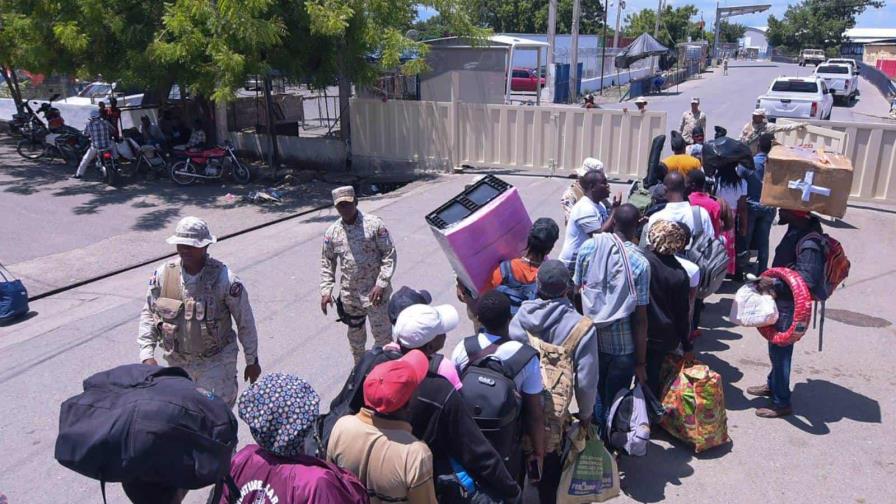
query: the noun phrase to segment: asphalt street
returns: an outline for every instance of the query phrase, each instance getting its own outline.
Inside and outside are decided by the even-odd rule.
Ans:
[[[765,402],[745,395],[745,387],[763,382],[768,369],[766,343],[754,329],[733,327],[725,320],[733,288],[727,285],[710,303],[704,320],[709,328],[698,342],[698,357],[724,377],[729,431],[734,443],[699,455],[663,433],[655,432],[647,457],[620,459],[624,495],[616,502],[718,502],[894,502],[894,491],[887,482],[896,477],[896,439],[890,415],[896,414],[890,347],[896,335],[891,283],[896,277],[894,262],[876,253],[896,246],[893,223],[894,212],[851,208],[845,220],[830,231],[842,240],[854,264],[847,286],[829,300],[824,352],[816,351],[817,333],[811,331],[795,350],[793,377],[795,416],[783,420],[761,420],[752,411]],[[81,381],[95,372],[137,360],[137,318],[152,269],[149,265],[34,302],[30,319],[0,329],[0,441],[0,491],[13,504],[28,502],[99,502],[99,484],[60,467],[52,458],[60,403],[81,390]],[[231,265],[245,283],[255,310],[260,337],[260,361],[265,372],[291,372],[308,379],[328,405],[349,372],[351,360],[343,326],[319,312],[318,269],[322,233],[336,217],[330,208],[228,239],[212,247],[211,254]],[[436,302],[456,305],[451,271],[423,217],[470,181],[471,175],[455,175],[417,183],[383,196],[362,201],[361,210],[377,214],[386,221],[398,249],[398,264],[394,285],[430,289]],[[558,199],[568,180],[515,176],[506,179],[518,187],[532,217],[547,216],[562,220]],[[466,320],[449,338],[445,353],[473,330]],[[110,502],[124,502],[119,486],[110,484]],[[191,492],[186,502],[203,503],[206,491]],[[250,441],[248,429],[241,423],[240,446]]]
[[[896,247],[896,209],[855,207],[829,231],[842,241],[854,265],[849,281],[828,303],[824,352],[817,352],[817,332],[810,332],[794,352],[793,377],[795,416],[784,420],[760,420],[751,411],[764,401],[746,396],[745,387],[763,382],[768,366],[765,342],[754,329],[734,327],[725,320],[734,288],[728,284],[710,303],[703,321],[709,328],[697,345],[699,358],[724,377],[731,444],[699,455],[662,432],[656,432],[647,457],[620,459],[624,496],[616,502],[813,502],[895,502],[896,493],[887,482],[896,478],[896,433],[890,420],[896,411],[890,349],[896,335],[891,283],[896,277],[896,261],[882,252]],[[217,235],[227,235],[305,211],[300,217],[227,238],[212,248],[213,255],[231,265],[245,283],[255,309],[260,337],[260,361],[265,372],[292,372],[310,380],[327,404],[341,387],[351,363],[344,327],[319,312],[318,267],[323,230],[337,217],[327,206],[330,184],[318,182],[297,186],[281,207],[233,204],[225,195],[240,195],[262,187],[209,184],[183,189],[168,183],[139,183],[120,189],[68,180],[69,170],[60,165],[23,163],[9,147],[0,145],[0,237],[0,260],[24,278],[35,293],[174,252],[164,241],[179,218],[195,213],[208,219]],[[0,330],[0,453],[0,492],[13,504],[28,502],[99,502],[99,484],[60,467],[52,458],[60,403],[81,390],[81,381],[93,373],[137,359],[137,320],[153,265],[146,265],[33,302],[29,318]],[[471,175],[453,175],[417,182],[395,192],[362,201],[361,208],[384,218],[399,249],[395,284],[430,289],[436,302],[456,305],[451,270],[422,217],[469,183]],[[810,70],[791,65],[737,62],[725,77],[712,72],[650,100],[650,109],[667,111],[671,130],[693,96],[700,96],[711,127],[720,123],[736,136],[775,75],[806,75]],[[548,216],[563,222],[558,199],[569,180],[509,175],[506,179],[518,187],[532,217]],[[851,107],[836,107],[833,120],[871,121],[888,106],[882,96],[863,79],[860,100]],[[473,328],[465,321],[449,338],[445,354]],[[110,502],[125,502],[118,485],[110,485]],[[206,492],[191,492],[186,503],[203,503]],[[241,446],[251,441],[247,428],[241,423]],[[634,107],[630,104],[605,104],[606,108]],[[782,231],[774,229],[773,244]]]
[[[767,91],[776,76],[809,76],[814,69],[810,67],[801,67],[795,64],[778,63],[767,61],[734,61],[729,67],[728,76],[723,76],[720,67],[701,74],[701,78],[688,81],[665,90],[661,95],[647,96],[649,110],[667,112],[667,129],[678,129],[682,113],[689,110],[692,97],[700,97],[701,109],[707,113],[707,137],[712,138],[714,126],[719,125],[727,129],[730,136],[737,138],[745,124],[751,120],[751,113],[756,107],[756,99]],[[886,116],[889,110],[889,104],[882,94],[863,77],[859,83],[860,96],[850,106],[835,104],[831,121],[886,122],[893,124],[892,120],[874,116]],[[600,103],[602,108],[635,110],[635,105],[630,102],[617,103]]]

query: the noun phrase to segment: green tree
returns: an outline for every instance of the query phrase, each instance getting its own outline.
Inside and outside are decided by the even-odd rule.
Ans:
[[[739,39],[743,37],[746,31],[746,26],[736,23],[730,23],[727,21],[722,21],[719,26],[720,42],[727,43],[736,43]]]
[[[667,4],[663,9],[660,18],[660,28],[656,37],[659,42],[668,46],[687,41],[689,34],[693,37],[701,32],[697,22],[691,22],[691,18],[698,13],[698,9],[692,5],[686,5],[674,8]],[[644,9],[636,13],[626,15],[624,32],[626,36],[636,37],[644,33],[653,34],[656,20],[656,9]]]
[[[884,7],[885,2],[881,0],[861,0],[851,1],[829,0],[804,0],[789,6],[781,20],[771,14],[768,19],[768,42],[773,46],[782,48],[787,52],[793,54],[804,48],[837,49],[843,41],[843,35],[846,30],[855,26],[855,18],[867,9]]]
[[[475,0],[471,8],[479,24],[490,28],[499,33],[547,33],[549,0]],[[603,3],[598,0],[581,0],[580,23],[579,30],[580,34],[598,34],[603,27]],[[573,0],[558,0],[556,23],[556,34],[571,34]]]
[[[249,75],[266,74],[274,68],[289,78],[331,85],[335,80],[369,82],[384,68],[400,68],[406,73],[420,72],[426,65],[421,58],[402,62],[401,56],[410,51],[424,56],[427,46],[404,35],[416,16],[418,5],[430,6],[441,13],[441,19],[452,32],[478,38],[488,33],[473,23],[466,0],[397,0],[368,2],[359,0],[119,0],[111,3],[104,0],[0,0],[3,25],[0,35],[0,64],[42,72],[62,72],[93,76],[100,74],[110,80],[125,80],[144,85],[177,82],[195,95],[207,96],[219,101],[230,99]]]

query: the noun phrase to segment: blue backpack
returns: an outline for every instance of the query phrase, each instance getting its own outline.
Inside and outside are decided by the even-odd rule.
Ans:
[[[511,260],[501,261],[499,266],[502,278],[501,286],[500,284],[496,290],[506,295],[509,299],[511,303],[511,313],[515,316],[523,301],[532,300],[537,298],[537,283],[522,284],[512,275]]]
[[[8,271],[0,263],[0,277],[2,277],[2,281],[0,281],[0,323],[5,323],[29,312],[28,297],[27,290],[21,281],[12,277],[11,273],[7,276]]]

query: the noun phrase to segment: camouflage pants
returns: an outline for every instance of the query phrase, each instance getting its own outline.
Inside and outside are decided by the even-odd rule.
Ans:
[[[342,301],[347,314],[354,317],[366,316],[366,321],[370,326],[371,332],[376,345],[383,346],[392,342],[392,329],[388,314],[388,303],[390,291],[387,290],[380,305],[373,305],[364,302],[356,296],[342,296]],[[362,324],[358,327],[348,327],[347,334],[350,347],[355,364],[359,362],[365,351],[367,341],[366,324]]]
[[[183,367],[197,385],[213,393],[222,399],[232,408],[236,401],[238,389],[237,372],[237,362],[238,348],[236,343],[234,342],[215,355],[205,359],[181,356],[173,354],[166,359],[169,366]]]

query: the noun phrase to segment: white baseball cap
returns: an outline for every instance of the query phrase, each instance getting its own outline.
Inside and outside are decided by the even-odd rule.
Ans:
[[[589,158],[585,158],[581,166],[577,169],[577,173],[579,177],[584,177],[585,174],[591,171],[603,171],[604,167],[603,163],[598,159],[591,157],[587,157]]]
[[[448,332],[456,328],[459,322],[458,311],[452,305],[444,305],[434,306],[422,304],[417,304],[405,308],[399,315],[393,329],[393,335],[404,348],[419,348],[427,344],[437,336]]]

